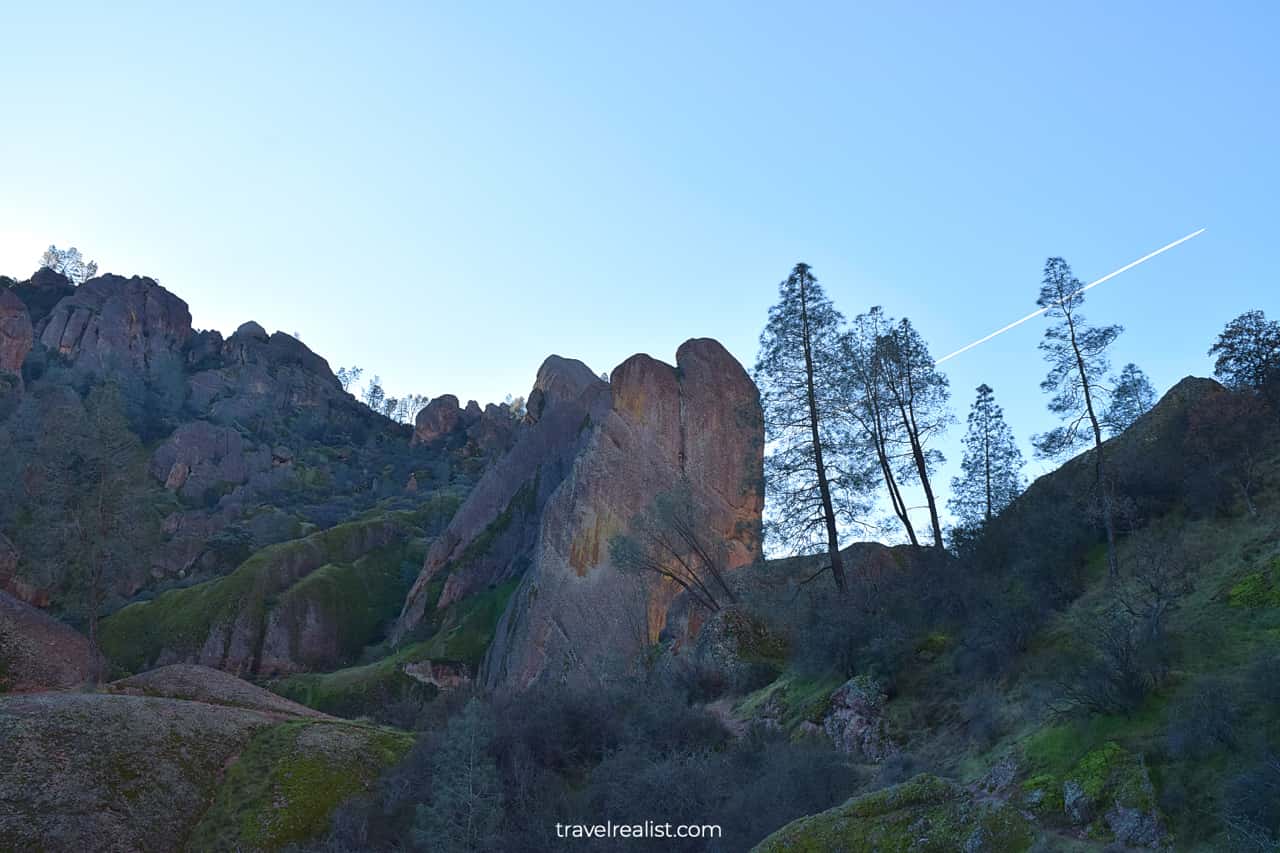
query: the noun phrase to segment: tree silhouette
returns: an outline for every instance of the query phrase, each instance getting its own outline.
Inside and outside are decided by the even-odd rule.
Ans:
[[[1128,363],[1113,381],[1110,404],[1103,417],[1104,423],[1111,435],[1117,435],[1125,430],[1154,406],[1156,396],[1153,386],[1144,372],[1136,364]]]
[[[779,287],[779,301],[770,309],[768,322],[760,338],[760,351],[754,370],[764,410],[767,444],[772,448],[766,459],[765,472],[772,509],[771,530],[790,547],[802,548],[824,540],[835,585],[843,592],[846,585],[829,464],[839,445],[840,375],[840,327],[842,319],[806,263],[798,263]]]
[[[1208,354],[1215,357],[1215,375],[1224,385],[1235,390],[1260,390],[1270,381],[1280,378],[1280,323],[1266,320],[1264,311],[1254,310],[1243,313],[1228,323]]]
[[[78,286],[96,275],[98,268],[97,262],[85,261],[78,249],[74,247],[66,250],[60,250],[54,245],[50,245],[41,258],[41,266],[59,273]]]
[[[875,356],[883,364],[878,374],[883,377],[888,400],[895,415],[900,434],[908,444],[910,463],[908,471],[919,482],[926,498],[936,547],[943,548],[942,532],[935,494],[931,482],[931,471],[945,460],[940,452],[928,447],[930,440],[943,432],[955,420],[949,408],[950,393],[948,380],[938,370],[925,342],[905,317],[876,342]]]
[[[1108,567],[1111,578],[1118,575],[1113,504],[1102,447],[1103,438],[1099,407],[1106,392],[1099,384],[1099,378],[1105,376],[1109,366],[1106,350],[1124,330],[1118,325],[1090,327],[1079,309],[1084,301],[1083,286],[1063,259],[1055,257],[1047,260],[1037,305],[1047,309],[1045,315],[1051,323],[1039,345],[1049,365],[1049,373],[1040,385],[1043,392],[1051,394],[1049,409],[1064,421],[1062,425],[1034,439],[1037,451],[1044,458],[1059,458],[1072,455],[1092,438],[1094,449],[1095,489],[1108,543]]]
[[[952,480],[953,495],[948,502],[949,508],[965,526],[974,527],[989,521],[1007,507],[1022,490],[1023,483],[1021,473],[1023,459],[1001,409],[995,401],[992,389],[984,383],[977,388],[977,396],[969,411],[962,464],[962,475]]]

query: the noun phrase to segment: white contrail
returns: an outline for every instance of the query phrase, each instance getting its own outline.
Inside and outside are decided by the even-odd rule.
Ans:
[[[1203,233],[1207,229],[1201,228],[1146,255],[1082,287],[1071,295],[1082,293],[1138,265]],[[967,345],[936,360],[935,365],[943,363],[1024,323],[1046,312],[1049,307],[1045,307],[1031,313]]]

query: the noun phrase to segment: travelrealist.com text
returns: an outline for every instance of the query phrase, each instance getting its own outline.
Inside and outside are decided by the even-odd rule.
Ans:
[[[600,839],[628,838],[633,839],[678,838],[721,838],[721,825],[676,825],[651,821],[640,823],[616,824],[610,821],[603,824],[556,824],[557,838]]]

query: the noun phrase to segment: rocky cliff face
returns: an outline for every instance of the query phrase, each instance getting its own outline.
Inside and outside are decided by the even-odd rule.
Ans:
[[[106,275],[88,281],[58,303],[42,324],[39,341],[46,347],[59,353],[76,365],[100,370],[130,368],[146,373],[159,369],[160,363],[180,353],[192,335],[191,318],[187,304],[148,278]]]
[[[33,343],[33,329],[26,306],[8,287],[0,285],[0,416],[14,405],[23,388],[22,366]]]
[[[684,481],[709,522],[713,539],[726,543],[728,568],[744,566],[760,556],[763,432],[758,392],[742,367],[716,341],[695,338],[680,347],[675,368],[644,355],[633,356],[615,370],[607,387],[583,364],[553,357],[544,364],[529,400],[529,428],[509,453],[486,475],[431,553],[401,619],[401,637],[413,629],[429,606],[444,607],[481,588],[518,576],[521,581],[498,625],[481,675],[489,686],[525,687],[540,679],[599,675],[604,668],[637,652],[660,634],[676,590],[673,584],[625,575],[610,563],[608,544],[661,493]],[[438,600],[431,601],[433,584],[439,589]]]
[[[33,344],[33,330],[26,307],[20,299],[7,288],[1,288],[0,293],[0,371],[12,374],[20,374],[23,363]]]
[[[550,356],[539,369],[525,425],[511,449],[488,469],[441,537],[430,547],[423,569],[406,602],[397,634],[403,638],[420,627],[430,608],[444,608],[466,596],[520,575],[527,566],[538,536],[542,512],[585,443],[589,425],[608,411],[608,386],[580,361]]]
[[[26,281],[0,280],[0,533],[7,543],[0,558],[0,587],[25,601],[58,611],[70,605],[77,591],[55,527],[73,512],[77,496],[76,448],[95,441],[96,418],[87,405],[87,393],[103,379],[116,386],[127,427],[150,457],[129,461],[132,505],[148,507],[145,525],[127,532],[138,552],[120,563],[106,580],[109,610],[152,585],[225,576],[260,549],[347,521],[374,508],[411,511],[441,498],[437,490],[448,488],[448,505],[454,506],[486,462],[508,444],[514,421],[470,407],[461,443],[411,446],[412,429],[376,414],[345,392],[325,361],[295,338],[248,321],[227,338],[215,331],[193,331],[188,305],[150,278],[106,275],[75,288],[65,277],[43,268]]]

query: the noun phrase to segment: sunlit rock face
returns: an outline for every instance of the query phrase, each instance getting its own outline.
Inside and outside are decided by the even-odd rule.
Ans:
[[[726,544],[727,566],[735,569],[760,557],[761,538],[763,428],[758,391],[741,365],[716,341],[696,338],[679,347],[675,367],[640,354],[617,366],[607,385],[580,363],[554,357],[544,364],[529,400],[528,424],[513,449],[487,473],[430,555],[401,620],[402,638],[423,621],[433,580],[444,578],[435,607],[446,607],[465,596],[502,583],[519,581],[495,632],[480,678],[490,687],[525,687],[542,679],[595,678],[657,638],[677,589],[673,584],[625,575],[610,563],[608,543],[660,494],[685,480],[709,528],[707,538]]]

